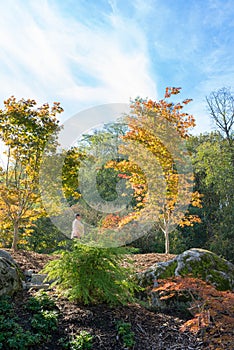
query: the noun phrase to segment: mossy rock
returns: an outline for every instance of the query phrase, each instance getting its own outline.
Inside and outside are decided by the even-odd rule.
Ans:
[[[184,252],[173,259],[166,262],[157,263],[144,272],[138,274],[138,278],[141,286],[146,287],[157,286],[157,280],[177,276],[190,276],[200,278],[205,281],[214,285],[217,290],[234,290],[234,265],[228,261],[207,250],[197,248],[193,248]]]

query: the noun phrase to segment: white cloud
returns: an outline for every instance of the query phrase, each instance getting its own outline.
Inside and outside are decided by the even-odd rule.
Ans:
[[[41,13],[35,12],[24,4],[16,1],[5,4],[2,19],[0,26],[1,60],[1,64],[7,66],[7,71],[1,70],[1,81],[0,94],[5,96],[15,94],[20,97],[26,94],[28,95],[23,97],[33,97],[40,100],[50,95],[51,90],[62,85],[62,80],[65,84],[71,82],[66,67],[63,63],[63,57],[60,57],[59,52],[53,40],[52,33],[54,20],[53,15],[53,10]],[[42,19],[43,14],[45,28],[49,22],[51,27],[49,31],[38,24],[35,18]],[[56,36],[54,38],[56,42]]]
[[[0,10],[2,14],[2,19],[0,25],[0,44],[1,48],[0,61],[2,69],[0,71],[0,99],[2,100],[13,94],[17,97],[34,98],[41,103],[46,101],[59,100],[68,111],[77,112],[77,108],[110,102],[128,102],[130,97],[135,97],[139,95],[156,97],[156,87],[150,73],[149,59],[146,44],[146,38],[136,22],[130,20],[127,26],[118,14],[112,13],[109,17],[109,26],[98,26],[96,21],[88,25],[80,22],[73,17],[63,16],[60,9],[53,2],[45,1],[33,2],[10,1],[0,5]]]
[[[164,2],[153,0],[145,2],[138,0],[119,1],[113,0],[97,2],[87,1],[71,1],[68,6],[66,2],[43,0],[32,1],[9,0],[0,2],[1,19],[0,24],[0,102],[13,94],[18,98],[35,98],[38,103],[60,101],[65,110],[64,119],[85,108],[111,102],[127,102],[138,95],[154,99],[158,97],[157,87],[162,86],[161,96],[166,85],[182,86],[183,94],[194,99],[193,114],[198,113],[197,120],[203,129],[209,129],[203,106],[205,96],[215,89],[224,86],[233,86],[234,77],[233,60],[233,0],[227,0],[224,7],[222,0],[207,1],[200,4],[194,0],[183,6],[178,2],[173,2],[170,6]]]

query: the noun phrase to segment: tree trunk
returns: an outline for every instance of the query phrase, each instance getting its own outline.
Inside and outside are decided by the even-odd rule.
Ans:
[[[165,241],[165,254],[169,254],[169,234],[167,230],[164,231]]]
[[[19,225],[17,220],[15,223],[14,221],[14,232],[12,246],[13,251],[15,251],[19,248],[17,247],[19,236]]]

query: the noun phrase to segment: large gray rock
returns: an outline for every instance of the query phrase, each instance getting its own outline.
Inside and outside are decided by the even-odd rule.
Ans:
[[[224,259],[209,251],[197,248],[193,248],[184,252],[173,259],[166,262],[157,263],[144,272],[138,274],[140,285],[144,287],[158,287],[157,279],[165,279],[169,277],[180,276],[190,276],[200,278],[209,283],[215,286],[216,289],[221,290],[234,290],[234,265]]]
[[[10,254],[10,253],[7,252],[7,251],[0,249],[0,257],[2,257],[10,261],[14,264],[17,265],[17,264]]]
[[[0,250],[0,296],[3,295],[11,295],[23,288],[22,287],[21,273],[17,265],[12,258],[9,253],[2,250]]]

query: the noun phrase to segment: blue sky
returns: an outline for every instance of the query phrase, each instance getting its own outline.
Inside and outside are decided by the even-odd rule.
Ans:
[[[59,101],[64,109],[62,122],[83,109],[106,103],[128,103],[130,98],[138,96],[156,99],[163,97],[166,86],[182,86],[181,99],[192,98],[193,102],[188,107],[187,111],[194,114],[197,124],[195,134],[211,130],[210,119],[206,110],[205,97],[212,91],[225,86],[233,90],[234,72],[234,0],[79,0],[36,0],[10,0],[0,2],[0,105],[3,106],[2,101],[13,95],[19,98],[34,98],[39,103]]]

